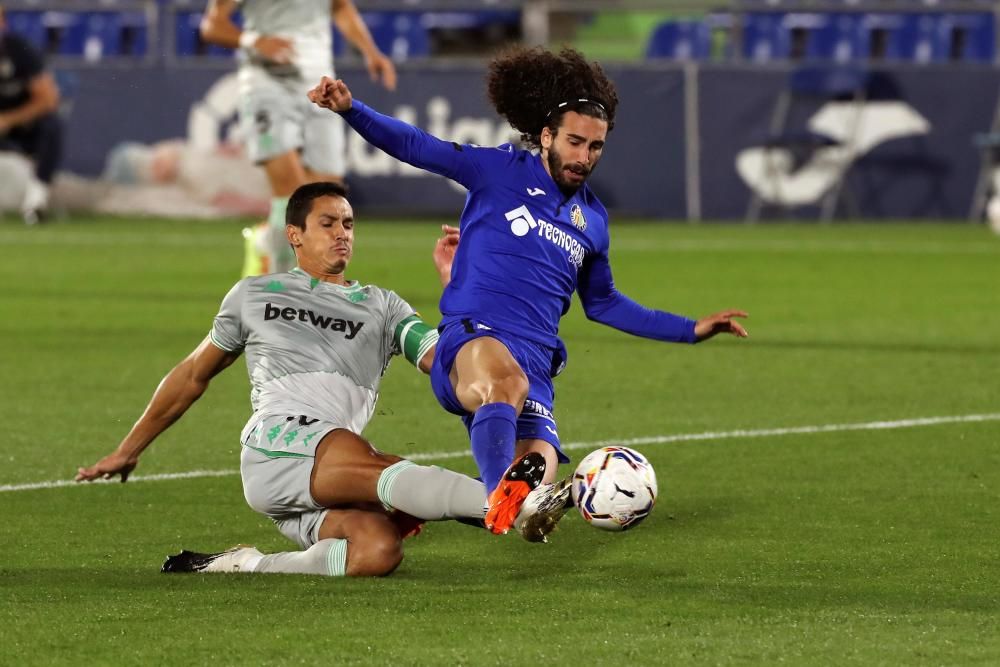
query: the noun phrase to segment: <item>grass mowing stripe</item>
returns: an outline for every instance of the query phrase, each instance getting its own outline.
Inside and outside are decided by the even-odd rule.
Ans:
[[[631,239],[613,240],[613,250],[636,252],[715,252],[820,253],[904,254],[974,255],[1000,255],[1000,243],[979,241],[959,242],[867,240],[754,239],[741,237],[717,239]],[[59,233],[31,235],[0,231],[0,245],[44,246],[61,245],[110,247],[115,246],[149,246],[151,236],[141,233],[121,233],[109,234],[59,231]],[[235,237],[193,233],[155,237],[155,243],[163,246],[232,247],[236,244]],[[428,240],[419,234],[408,238],[383,237],[376,233],[365,237],[364,245],[380,249],[395,248],[400,249],[413,248],[424,249]]]
[[[562,450],[576,450],[615,445],[633,446],[709,440],[809,434],[817,434],[848,431],[885,430],[960,423],[1000,421],[1000,413],[975,414],[905,419],[901,420],[760,429],[742,429],[726,431],[650,436],[626,439],[616,439],[562,444]],[[239,474],[239,470],[202,470],[178,473],[169,473],[129,477],[133,481],[161,481],[165,480],[229,476]],[[78,486],[85,486],[70,480],[57,480],[24,484],[0,485],[0,492],[9,492]],[[411,461],[419,461],[458,458],[469,455],[468,449],[459,451],[418,453],[402,457]],[[116,480],[96,480],[95,483],[121,483]]]

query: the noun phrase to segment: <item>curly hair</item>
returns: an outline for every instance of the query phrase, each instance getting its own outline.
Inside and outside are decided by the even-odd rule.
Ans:
[[[532,48],[516,47],[498,55],[489,65],[487,76],[487,90],[490,101],[497,112],[522,134],[522,140],[530,146],[539,147],[542,128],[547,127],[555,133],[561,123],[562,114],[570,110],[607,121],[609,132],[613,127],[618,99],[616,89],[599,64],[588,62],[579,51],[566,47],[556,54],[539,47]]]

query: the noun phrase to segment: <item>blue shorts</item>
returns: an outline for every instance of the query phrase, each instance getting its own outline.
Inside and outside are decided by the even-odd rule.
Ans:
[[[450,373],[458,352],[465,343],[478,337],[491,337],[505,345],[528,378],[529,392],[517,421],[516,439],[538,439],[547,442],[553,446],[561,463],[566,463],[571,460],[561,451],[557,423],[552,413],[554,398],[552,378],[556,370],[561,370],[565,356],[564,352],[520,338],[503,331],[493,328],[479,320],[458,319],[443,322],[439,328],[440,336],[437,344],[430,376],[433,391],[438,401],[447,411],[461,416],[467,429],[471,428],[474,415],[463,408],[458,399],[451,384]]]

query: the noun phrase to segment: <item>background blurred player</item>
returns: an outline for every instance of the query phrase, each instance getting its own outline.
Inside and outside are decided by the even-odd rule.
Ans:
[[[35,224],[44,218],[49,204],[49,188],[61,157],[62,143],[62,128],[56,112],[59,104],[59,91],[53,76],[46,70],[42,55],[26,40],[7,31],[3,8],[0,4],[0,151],[14,151],[29,157],[34,163],[34,177],[28,180],[21,207],[25,223]]]
[[[373,414],[382,375],[393,355],[401,354],[426,374],[430,371],[437,334],[395,292],[345,279],[344,272],[353,253],[354,215],[343,188],[335,183],[312,183],[298,189],[289,200],[287,234],[300,266],[287,273],[243,279],[227,294],[208,337],[164,378],[138,421],[113,453],[77,473],[77,482],[120,475],[123,482],[136,466],[141,453],[203,394],[211,379],[245,352],[254,411],[241,434],[241,474],[247,503],[272,519],[284,535],[299,544],[305,551],[265,555],[250,547],[211,554],[183,552],[166,560],[164,572],[276,572],[333,575],[384,575],[392,572],[402,559],[401,538],[420,525],[417,521],[451,518],[483,519],[487,492],[480,481],[437,467],[422,466],[376,450],[359,435]],[[438,243],[435,263],[450,262],[454,244]],[[382,506],[398,510],[389,515]]]
[[[344,131],[340,119],[319,112],[304,98],[307,91],[320,77],[334,74],[331,21],[360,52],[371,76],[390,90],[396,89],[396,71],[392,61],[379,51],[354,4],[349,0],[211,0],[199,28],[204,41],[239,50],[240,119],[249,157],[266,170],[273,197],[267,233],[259,245],[268,258],[265,272],[286,272],[296,261],[284,235],[285,208],[290,194],[302,184],[319,181],[342,181],[345,172]],[[243,30],[234,23],[233,15],[238,9],[243,17]],[[252,240],[247,246],[248,254],[255,250]]]
[[[747,313],[729,309],[697,321],[644,307],[616,291],[608,258],[608,212],[586,183],[601,158],[608,132],[613,128],[618,95],[601,68],[570,48],[557,55],[541,49],[519,49],[500,55],[491,62],[488,75],[488,93],[496,112],[505,117],[537,154],[508,145],[490,148],[444,142],[404,122],[379,114],[353,98],[345,82],[325,79],[309,93],[315,104],[339,112],[363,138],[400,160],[455,180],[470,192],[460,221],[460,238],[450,279],[440,303],[443,320],[431,381],[436,395],[446,409],[462,416],[469,430],[473,454],[491,497],[485,524],[495,533],[507,532],[532,488],[523,480],[542,464],[546,482],[553,481],[558,461],[568,461],[559,448],[552,378],[563,370],[568,356],[557,330],[576,290],[588,318],[638,336],[666,341],[694,343],[723,332],[745,337],[747,332],[734,319]],[[552,491],[568,501],[568,484]]]

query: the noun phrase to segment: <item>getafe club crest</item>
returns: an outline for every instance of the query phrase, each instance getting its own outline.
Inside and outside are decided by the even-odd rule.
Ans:
[[[582,210],[578,204],[574,204],[571,209],[571,213],[570,215],[572,224],[578,229],[582,231],[585,231],[587,227],[587,223]]]

